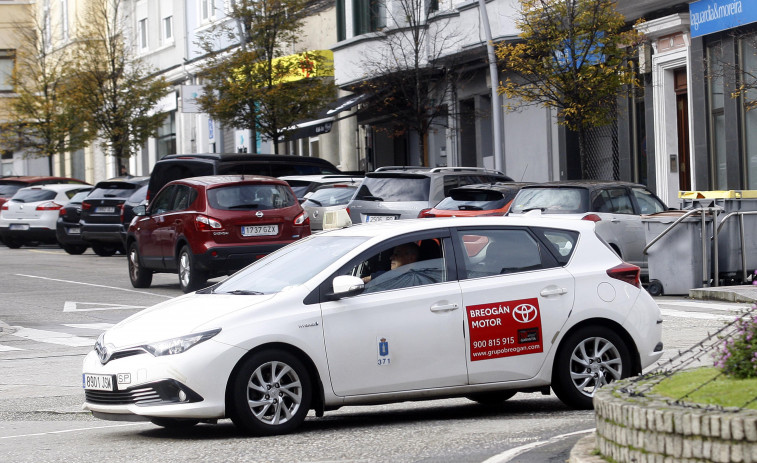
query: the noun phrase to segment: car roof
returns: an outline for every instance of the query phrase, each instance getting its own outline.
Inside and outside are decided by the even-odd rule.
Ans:
[[[102,188],[102,186],[117,183],[126,183],[135,184],[141,186],[146,185],[149,181],[149,176],[133,177],[129,176],[127,177],[117,177],[109,179],[104,181],[98,182],[95,186],[95,188]]]
[[[55,181],[64,180],[68,181],[81,182],[78,184],[83,184],[87,185],[89,184],[79,179],[68,177],[46,176],[4,176],[0,178],[0,184],[25,184],[36,183],[46,181]]]
[[[509,191],[522,188],[528,185],[535,185],[531,182],[492,182],[494,183],[471,184],[454,188],[449,192],[467,190],[482,190],[505,191]]]
[[[286,181],[290,180],[303,181],[322,183],[332,183],[340,181],[361,181],[363,176],[343,174],[314,174],[312,175],[290,175],[278,177],[279,178]]]
[[[467,174],[476,173],[486,175],[495,175],[502,176],[511,181],[513,180],[502,172],[483,168],[473,167],[435,167],[435,168],[416,166],[385,166],[377,169],[372,172],[366,174],[366,177],[375,177],[373,178],[402,176],[402,174],[415,176],[419,175],[426,176],[430,176],[447,174]]]
[[[58,192],[71,190],[74,189],[84,189],[89,188],[90,190],[95,187],[87,184],[46,184],[44,185],[35,185],[22,188],[18,191],[22,191],[38,189],[43,189],[50,190]]]
[[[327,231],[338,236],[357,236],[374,237],[383,239],[407,233],[449,227],[462,227],[471,226],[475,227],[498,226],[533,226],[573,230],[585,233],[594,231],[595,222],[570,218],[562,218],[551,215],[527,215],[488,217],[445,217],[430,219],[408,219],[374,223],[358,224],[344,228]]]
[[[314,164],[322,164],[332,166],[334,165],[326,160],[321,158],[292,155],[264,154],[236,153],[192,153],[190,154],[173,154],[164,156],[157,162],[162,162],[177,159],[192,159],[227,162],[256,160],[283,162],[297,159],[299,163],[305,160]]]
[[[622,181],[600,180],[564,180],[541,183],[536,183],[525,186],[522,188],[538,188],[542,187],[551,188],[569,187],[576,188],[581,188],[594,189],[598,188],[618,186],[627,187],[637,187],[646,188],[646,185],[630,182]]]
[[[289,186],[286,182],[274,177],[255,175],[215,175],[213,176],[207,176],[193,177],[176,180],[170,182],[166,185],[184,183],[204,187],[211,187],[223,185],[228,185],[240,183],[276,184]]]

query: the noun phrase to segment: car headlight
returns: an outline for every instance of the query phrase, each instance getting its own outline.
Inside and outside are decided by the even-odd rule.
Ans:
[[[220,328],[214,330],[193,334],[149,344],[143,346],[143,348],[155,356],[171,355],[181,353],[200,343],[209,339],[218,334],[221,330]]]

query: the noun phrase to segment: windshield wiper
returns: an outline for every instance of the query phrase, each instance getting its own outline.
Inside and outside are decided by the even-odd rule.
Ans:
[[[534,210],[541,210],[539,211],[544,212],[548,209],[545,207],[532,207],[530,208],[526,208],[521,210],[521,212],[525,213]]]
[[[370,201],[384,201],[383,198],[375,196],[370,196],[364,196],[359,199]]]
[[[323,205],[320,201],[309,198],[305,200],[313,203],[320,207],[324,206]]]
[[[238,289],[226,293],[224,294],[241,295],[262,295],[265,293],[261,292],[252,290],[246,290]]]

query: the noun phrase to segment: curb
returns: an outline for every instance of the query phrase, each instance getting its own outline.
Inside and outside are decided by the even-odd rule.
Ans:
[[[575,444],[570,453],[569,459],[569,463],[607,463],[607,461],[596,453],[596,442],[595,433],[591,433],[590,435],[582,438]]]

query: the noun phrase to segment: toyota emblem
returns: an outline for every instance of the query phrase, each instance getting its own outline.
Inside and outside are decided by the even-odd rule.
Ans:
[[[536,307],[530,304],[521,304],[514,308],[512,313],[513,317],[517,322],[522,323],[528,323],[534,320],[538,316],[538,311]]]
[[[263,213],[262,211],[258,211],[255,213],[256,217],[261,218],[265,215]]]

